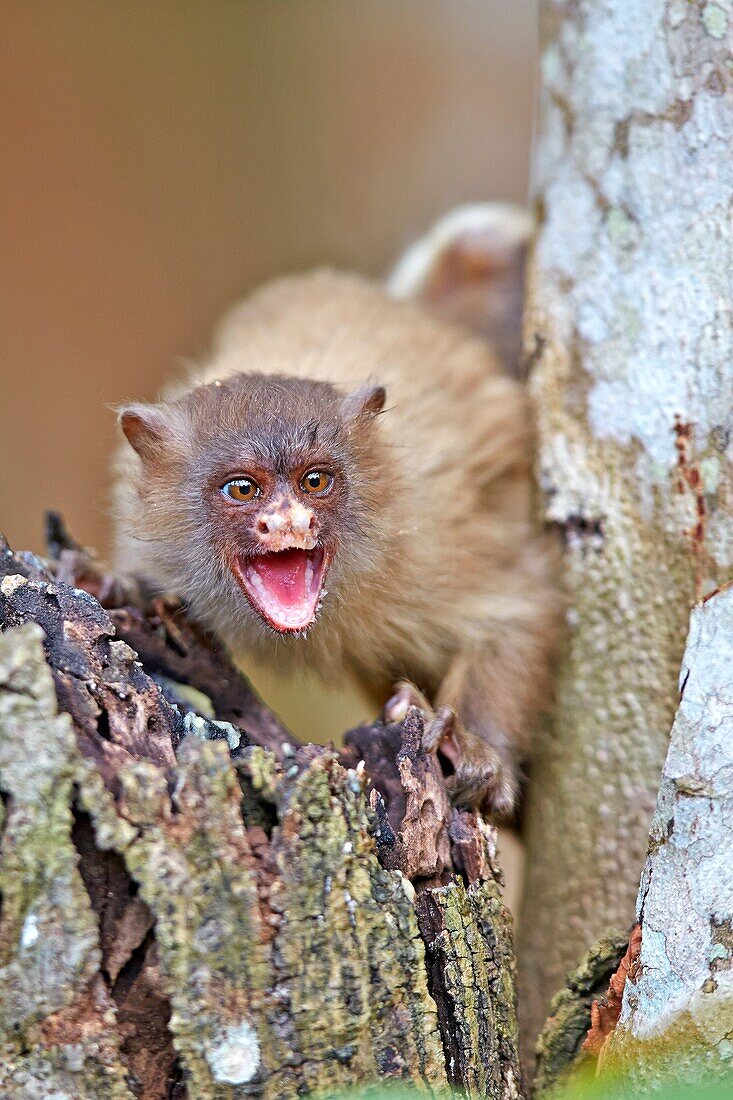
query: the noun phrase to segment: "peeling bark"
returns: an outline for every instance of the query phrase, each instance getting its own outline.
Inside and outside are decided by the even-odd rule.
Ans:
[[[264,707],[228,660],[166,605],[104,610],[92,595],[50,577],[43,562],[0,546],[0,787],[3,808],[0,838],[0,1094],[25,1098],[292,1097],[311,1091],[329,1092],[382,1078],[404,1080],[431,1096],[452,1084],[472,1095],[512,1100],[520,1095],[510,917],[501,902],[494,831],[472,814],[451,810],[438,763],[421,749],[422,714],[413,707],[402,725],[377,724],[352,732],[341,763],[333,750],[298,744]],[[73,582],[82,563],[85,582],[114,602],[120,593],[66,548],[55,567]]]
[[[727,587],[694,609],[679,680],[681,699],[672,730],[637,903],[642,935],[638,967],[626,982],[620,1019],[609,1048],[615,1065],[631,1065],[638,1096],[653,1090],[672,1073],[677,1078],[694,1080],[706,1075],[730,1082],[733,1022],[733,865],[730,858],[733,835],[733,589]]]
[[[604,994],[627,949],[628,937],[625,933],[609,932],[590,949],[578,965],[567,977],[565,985],[552,999],[549,1014],[537,1043],[537,1066],[533,1081],[532,1097],[546,1100],[556,1094],[563,1095],[568,1072],[584,1067],[589,1061],[584,1051],[584,1043],[591,1027],[593,1006]]]
[[[591,1004],[590,1028],[583,1044],[583,1050],[599,1061],[603,1058],[611,1037],[614,1033],[620,1016],[624,992],[627,981],[635,981],[638,971],[642,931],[640,925],[636,924],[632,930],[627,948],[617,968],[610,978],[608,988],[602,996]]]
[[[565,570],[570,598],[570,637],[559,684],[555,733],[545,740],[533,765],[528,824],[527,917],[521,921],[520,973],[527,1032],[535,1035],[565,972],[608,925],[631,925],[635,868],[641,865],[676,698],[676,680],[691,603],[727,577],[733,557],[731,449],[733,250],[729,215],[733,189],[733,75],[729,64],[733,10],[728,0],[717,3],[545,0],[536,179],[539,230],[530,270],[525,336],[540,432],[539,472],[547,520],[559,526],[565,538]]]

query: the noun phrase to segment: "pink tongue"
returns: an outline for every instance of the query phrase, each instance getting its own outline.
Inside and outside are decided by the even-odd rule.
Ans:
[[[306,580],[306,569],[309,558],[305,550],[291,549],[260,556],[254,560],[253,567],[270,595],[283,607],[291,609],[302,606],[308,595]]]

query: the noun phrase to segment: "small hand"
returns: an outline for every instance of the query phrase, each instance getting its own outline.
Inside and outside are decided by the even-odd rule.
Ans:
[[[516,804],[518,785],[514,768],[506,762],[490,743],[465,728],[451,707],[443,705],[435,712],[420,691],[406,680],[396,685],[395,693],[385,705],[383,718],[388,722],[401,722],[410,706],[417,706],[425,714],[425,728],[422,747],[429,753],[436,753],[446,775],[446,786],[452,802],[457,805],[479,810],[487,815],[506,817],[511,815]]]

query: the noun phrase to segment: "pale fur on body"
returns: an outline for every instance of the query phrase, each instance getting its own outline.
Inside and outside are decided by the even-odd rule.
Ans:
[[[407,303],[391,301],[381,289],[356,277],[322,271],[278,281],[254,294],[227,317],[219,331],[211,359],[168,396],[197,404],[196,388],[252,375],[330,382],[345,396],[373,380],[387,388],[385,411],[355,428],[351,471],[361,518],[345,535],[325,585],[327,592],[318,620],[304,636],[278,635],[260,622],[233,583],[229,584],[196,526],[194,511],[176,498],[181,486],[161,484],[151,493],[141,460],[125,443],[117,462],[117,568],[142,578],[153,589],[176,592],[188,604],[194,617],[215,632],[237,655],[256,654],[259,660],[303,662],[332,679],[344,665],[386,692],[395,678],[408,677],[436,704],[449,703],[458,713],[462,754],[453,782],[459,795],[506,813],[515,795],[517,769],[548,693],[548,667],[556,642],[558,603],[551,549],[532,529],[530,512],[532,440],[531,420],[525,390],[503,372],[487,344]],[[189,414],[177,416],[174,434],[180,470],[188,448],[195,478],[196,452],[185,434],[198,432]],[[236,430],[236,403],[226,405],[226,430]],[[212,424],[205,447],[216,447],[217,429]]]

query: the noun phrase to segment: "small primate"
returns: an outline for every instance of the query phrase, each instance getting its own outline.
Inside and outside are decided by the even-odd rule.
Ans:
[[[519,767],[548,692],[548,664],[555,642],[558,606],[551,551],[530,523],[532,433],[526,392],[502,370],[487,343],[356,277],[322,271],[271,283],[234,310],[219,331],[212,359],[162,404],[131,404],[120,411],[120,424],[128,442],[118,456],[117,566],[151,591],[176,593],[194,619],[215,633],[235,655],[302,664],[332,680],[348,668],[385,698],[399,685],[385,712],[394,720],[424,694],[437,711],[426,732],[426,748],[440,751],[455,801],[505,816],[516,799]]]

